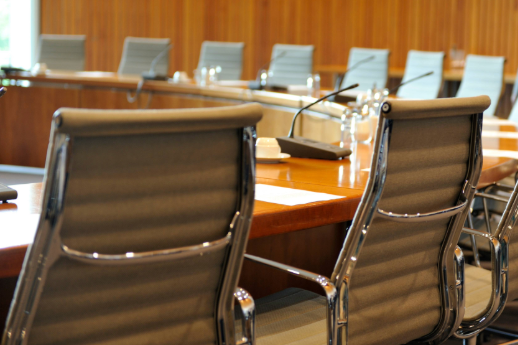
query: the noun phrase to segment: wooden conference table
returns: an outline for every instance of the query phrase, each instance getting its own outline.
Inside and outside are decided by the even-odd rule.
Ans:
[[[280,164],[258,164],[256,183],[343,196],[334,200],[292,206],[256,201],[247,252],[326,275],[330,274],[346,233],[346,226],[352,218],[363,193],[368,177],[372,152],[370,144],[358,144],[350,158],[339,161],[331,161],[291,158]],[[158,93],[159,101],[166,105],[176,103],[182,106],[196,102],[198,106],[218,106],[253,101],[263,103],[265,111],[265,117],[258,126],[258,136],[274,136],[283,135],[293,116],[293,110],[311,100],[303,97],[227,87],[203,88],[191,85],[172,85],[162,82],[151,82],[146,88]],[[27,247],[32,241],[41,207],[41,184],[15,185],[20,197],[14,202],[0,205],[0,278],[17,276]],[[83,107],[86,100],[114,105],[110,101],[118,102],[127,90],[135,86],[135,78],[130,81],[115,77],[100,79],[89,76],[64,76],[39,77],[21,76],[32,83],[39,82],[46,85],[19,85],[10,81],[14,86],[16,98],[20,101],[26,95],[70,95],[70,85],[81,86],[73,90],[72,96],[77,96]],[[518,150],[518,137],[516,127],[507,121],[488,120],[485,127],[484,148],[490,150],[484,158],[483,172],[479,186],[483,186],[509,175],[518,170],[517,161],[512,158]],[[277,291],[286,286],[298,286],[314,290],[319,288],[298,278],[245,262],[240,285],[257,297]],[[341,125],[329,116],[335,116],[343,111],[343,106],[327,102],[304,116],[298,132],[306,136],[321,140],[336,141],[337,132],[332,132]],[[0,145],[0,165],[7,156]],[[54,106],[60,100],[45,100]],[[28,136],[19,131],[18,136]],[[48,142],[48,131],[46,137],[45,148]],[[38,145],[44,145],[36,141],[31,141]]]
[[[371,144],[358,144],[354,153],[350,158],[339,161],[325,161],[309,159],[291,158],[280,164],[257,164],[257,183],[336,195],[344,197],[335,200],[315,202],[296,206],[288,206],[260,201],[256,201],[249,244],[247,252],[328,275],[335,261],[346,233],[346,225],[352,218],[365,188],[369,172],[371,153]],[[16,276],[20,271],[23,258],[35,232],[41,207],[42,183],[12,186],[20,193],[18,199],[12,202],[0,205],[0,278]],[[298,286],[314,290],[318,288],[297,278],[263,268],[251,263],[245,262],[240,285],[244,287],[257,297],[279,290],[286,286]],[[483,138],[484,149],[518,151],[518,133],[513,125],[506,125],[492,127]],[[479,186],[483,186],[507,176],[518,169],[517,160],[504,157],[484,157],[483,170]],[[511,138],[494,137],[503,131]],[[494,155],[496,151],[486,151]]]

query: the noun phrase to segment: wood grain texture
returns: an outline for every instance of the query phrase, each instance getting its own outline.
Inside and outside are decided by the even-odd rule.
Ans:
[[[8,87],[9,97],[4,97],[0,103],[0,128],[4,129],[0,138],[0,159],[1,164],[24,165],[29,161],[31,166],[44,167],[52,117],[55,111],[60,107],[79,107],[79,90],[41,87]],[[24,140],[19,140],[21,135]]]
[[[41,0],[41,32],[47,34],[87,34],[86,49],[86,70],[116,71],[120,60],[124,37],[129,36],[152,37],[169,37],[174,45],[170,58],[170,71],[183,70],[190,74],[197,65],[201,44],[205,40],[245,42],[243,79],[252,79],[260,66],[269,60],[273,43],[315,44],[315,65],[343,65],[347,60],[349,49],[353,47],[387,48],[392,51],[390,62],[391,67],[404,67],[408,50],[412,49],[449,52],[453,45],[469,54],[500,55],[507,57],[506,73],[515,73],[518,66],[518,0],[436,0],[432,1],[392,0],[220,0]]]

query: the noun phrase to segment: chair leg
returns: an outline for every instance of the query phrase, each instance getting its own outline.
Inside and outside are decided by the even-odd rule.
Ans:
[[[253,299],[251,295],[245,290],[241,288],[237,287],[234,292],[234,296],[239,303],[243,314],[242,317],[242,330],[243,338],[236,341],[237,345],[255,345],[255,304]]]
[[[476,345],[477,341],[477,336],[472,337],[467,339],[463,339],[463,345]]]

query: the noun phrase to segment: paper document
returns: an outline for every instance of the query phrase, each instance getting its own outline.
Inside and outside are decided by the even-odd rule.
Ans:
[[[261,184],[256,184],[255,199],[261,201],[285,205],[291,206],[315,202],[322,201],[332,200],[341,198],[345,198],[345,196],[341,196],[295,189]]]
[[[0,226],[0,237],[2,238],[2,242],[0,248],[4,248],[29,244],[33,242],[40,217],[40,214],[20,214],[16,212],[5,212],[2,217],[2,226]]]
[[[503,150],[484,149],[483,152],[483,156],[486,157],[498,157],[507,158],[518,159],[518,151],[504,150]]]
[[[502,126],[500,125],[515,126],[516,128],[516,123],[512,121],[504,119],[500,119],[495,117],[484,117],[483,120],[483,126],[488,125],[495,125]]]
[[[518,132],[511,132],[491,131],[487,131],[483,130],[482,132],[482,136],[484,137],[501,138],[518,139]]]

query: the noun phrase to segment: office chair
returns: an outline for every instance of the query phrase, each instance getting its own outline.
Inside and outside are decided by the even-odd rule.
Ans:
[[[220,66],[221,70],[218,75],[218,80],[240,80],[242,72],[243,56],[244,43],[203,41],[198,66],[198,70],[203,67]]]
[[[44,186],[43,208],[35,239],[26,256],[9,315],[2,344],[166,344],[235,344],[233,320],[233,299],[250,227],[254,198],[254,126],[262,118],[262,109],[257,103],[239,106],[198,109],[136,111],[126,110],[94,110],[62,108],[54,115]],[[253,311],[250,297],[239,289],[236,297],[247,305],[246,329],[253,330],[250,324]],[[251,345],[254,333],[248,333],[242,343]]]
[[[271,58],[274,59],[270,64],[268,72],[268,86],[274,86],[285,87],[289,85],[306,85],[308,76],[313,72],[313,59],[314,45],[299,45],[277,44],[273,46]]]
[[[411,50],[408,53],[404,76],[403,77],[402,82],[404,82],[417,77],[431,71],[433,72],[433,74],[417,80],[407,85],[404,85],[399,88],[397,92],[397,97],[415,99],[433,99],[437,98],[442,87],[443,77],[443,70],[444,52],[430,52]]]
[[[506,303],[518,299],[518,241],[513,240],[513,233],[516,225],[518,206],[518,182],[513,188],[499,184],[490,185],[474,195],[483,200],[484,227],[478,228],[474,227],[473,216],[469,215],[469,228],[464,228],[463,232],[471,236],[472,246],[475,257],[475,265],[466,265],[465,272],[465,302],[466,312],[456,336],[460,338],[472,338],[489,326],[508,332],[514,332],[518,339],[518,327],[511,327],[501,320],[497,320],[505,309]],[[488,206],[488,200],[505,204],[505,208],[498,223],[494,224],[490,217],[491,212]],[[489,252],[491,259],[491,270],[480,267],[480,263],[476,261],[479,248]],[[495,189],[511,193],[509,198],[490,193]]]
[[[38,62],[46,64],[48,69],[53,70],[81,71],[85,71],[85,45],[86,35],[54,35],[42,34],[40,37]]]
[[[462,253],[456,246],[480,174],[482,163],[481,135],[482,113],[490,104],[488,96],[458,99],[452,98],[422,101],[404,100],[390,100],[382,104],[370,175],[365,192],[356,212],[330,279],[320,275],[246,254],[245,258],[315,282],[324,289],[326,297],[298,289],[287,290],[256,301],[256,337],[262,345],[285,344],[304,339],[304,344],[404,344],[417,339],[423,342],[440,343],[457,330],[463,311],[459,296],[461,286],[456,283],[462,276]]]
[[[484,115],[494,115],[496,111],[502,92],[504,83],[504,67],[505,57],[485,56],[475,55],[469,54],[466,59],[464,74],[459,88],[456,97],[468,97],[482,95],[488,95],[491,100],[491,106],[485,111]]]
[[[358,48],[354,47],[350,49],[348,61],[348,69],[362,60],[374,56],[373,60],[363,63],[353,70],[345,74],[341,84],[341,87],[358,83],[360,86],[354,90],[362,91],[366,91],[374,86],[379,89],[385,88],[388,80],[388,71],[390,50],[386,49],[380,49]]]
[[[123,53],[121,59],[118,69],[118,74],[142,75],[142,73],[149,71],[152,66],[153,62],[155,62],[154,71],[156,74],[163,75],[167,75],[169,67],[169,52],[163,53],[161,56],[160,54],[165,51],[170,44],[169,38],[160,39],[158,38],[148,38],[126,37],[124,41]]]

